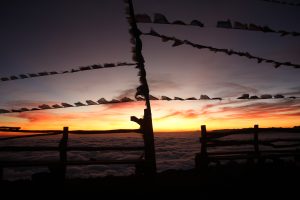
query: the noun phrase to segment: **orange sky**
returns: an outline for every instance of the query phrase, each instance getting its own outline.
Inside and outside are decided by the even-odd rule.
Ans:
[[[244,56],[230,55],[182,45],[174,47],[171,42],[163,42],[159,39],[143,35],[142,39],[147,79],[152,95],[178,96],[183,98],[196,97],[198,100],[201,94],[205,94],[212,98],[221,96],[225,101],[165,102],[167,101],[152,102],[153,123],[155,131],[198,131],[203,123],[212,129],[251,127],[255,124],[265,127],[275,126],[290,127],[300,124],[300,99],[280,99],[245,101],[235,99],[243,94],[260,96],[264,94],[281,94],[287,97],[300,97],[300,87],[299,70],[288,66],[283,66],[276,69],[271,63],[265,62],[258,63],[256,59],[248,59]],[[27,74],[45,72],[62,72],[87,65],[124,62],[133,62],[131,38],[125,12],[125,5],[120,1],[103,0],[101,1],[72,1],[72,4],[62,1],[59,7],[52,1],[18,3],[12,2],[0,6],[2,24],[0,42],[0,77],[11,77]],[[287,7],[277,7],[266,3],[247,1],[237,1],[233,4],[223,1],[200,1],[196,0],[184,1],[155,0],[151,1],[134,1],[136,14],[146,14],[163,13],[170,21],[181,20],[188,23],[196,19],[206,24],[203,28],[188,26],[176,26],[153,24],[138,24],[139,29],[146,34],[152,28],[162,34],[199,44],[216,48],[250,53],[256,56],[283,62],[300,63],[300,44],[298,38],[290,35],[281,38],[279,34],[250,31],[222,29],[215,27],[218,21],[229,20],[268,26],[275,29],[291,31],[300,29],[300,13],[297,8]],[[11,81],[2,81],[0,85],[0,109],[10,110],[24,108],[32,108],[44,104],[84,102],[88,99],[95,101],[104,96],[107,100],[126,96],[133,98],[137,88],[140,84],[137,67],[126,67],[106,68],[78,73],[66,73],[55,76],[47,76]],[[138,128],[136,124],[130,121],[131,114],[142,118],[144,106],[142,102],[29,112],[4,114],[0,114],[0,126],[19,126],[25,129],[61,129],[65,126],[69,126],[71,130],[78,129],[105,129]]]
[[[204,102],[200,101],[192,102],[187,101],[183,102],[174,101],[170,102],[162,101],[152,101],[153,122],[155,131],[192,131],[199,130],[201,125],[204,124],[211,130],[215,129],[252,127],[254,124],[258,124],[262,127],[292,127],[300,124],[300,100],[258,100],[254,101],[232,100],[225,100],[223,101],[210,101]],[[38,111],[36,112],[26,112],[14,114],[7,114],[1,116],[0,126],[19,126],[23,129],[61,129],[65,126],[69,126],[73,130],[100,130],[126,128],[138,128],[138,125],[129,121],[131,115],[142,117],[144,106],[144,102],[132,102],[134,103],[115,104],[77,108]]]

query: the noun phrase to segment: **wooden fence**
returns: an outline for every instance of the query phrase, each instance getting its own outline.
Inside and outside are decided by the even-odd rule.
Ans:
[[[146,136],[147,118],[139,119],[135,117],[131,117],[131,121],[138,123],[140,125],[140,129],[126,129],[112,130],[90,131],[69,131],[69,127],[64,127],[63,130],[33,130],[19,130],[21,129],[13,130],[9,129],[5,130],[1,130],[2,132],[33,133],[33,134],[8,137],[4,138],[0,138],[0,141],[12,140],[25,138],[50,136],[57,135],[61,135],[62,137],[57,147],[45,146],[36,146],[32,147],[24,146],[6,146],[0,147],[0,152],[39,152],[48,151],[59,152],[59,160],[55,161],[44,160],[34,161],[25,160],[11,161],[0,161],[0,180],[3,180],[3,168],[20,167],[41,167],[45,166],[49,168],[52,175],[62,181],[65,179],[67,166],[76,165],[112,165],[133,164],[136,168],[136,173],[142,174],[148,176],[152,176],[156,171],[156,164],[155,159],[154,141],[152,137],[149,142],[149,136]],[[136,146],[126,147],[122,146],[104,147],[84,147],[68,146],[68,141],[69,135],[106,134],[122,134],[125,133],[134,133],[143,135],[144,146]],[[68,160],[68,152],[72,151],[141,151],[142,155],[136,159],[100,160],[88,160],[86,161]],[[147,112],[145,108],[145,113]]]
[[[223,160],[227,161],[238,160],[244,160],[257,162],[262,163],[268,159],[275,161],[281,158],[286,157],[293,157],[298,160],[300,156],[300,137],[296,138],[286,138],[282,135],[275,138],[267,138],[263,139],[258,137],[262,134],[259,134],[268,131],[273,131],[273,129],[259,129],[259,125],[254,125],[254,128],[244,129],[234,131],[234,130],[226,132],[223,131],[207,133],[205,125],[202,125],[200,139],[201,149],[200,153],[197,153],[195,159],[196,164],[196,168],[207,168],[210,163],[219,163]],[[292,129],[279,129],[282,131],[292,131]],[[300,133],[299,129],[295,129],[294,133],[295,132]],[[228,139],[228,136],[235,139]],[[250,138],[243,136],[251,136]]]

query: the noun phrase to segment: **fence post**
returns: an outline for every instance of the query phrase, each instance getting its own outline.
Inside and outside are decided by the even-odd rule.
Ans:
[[[200,140],[201,146],[201,154],[207,156],[207,136],[206,127],[207,126],[203,125],[201,127],[201,136]]]
[[[61,139],[59,144],[60,162],[59,170],[58,174],[61,181],[63,181],[65,180],[66,172],[67,153],[68,133],[69,129],[68,127],[64,127],[63,130],[63,134],[62,139]]]
[[[142,125],[142,129],[144,142],[145,150],[145,175],[150,176],[152,176],[156,174],[156,158],[155,151],[154,136],[152,128],[152,122],[150,114],[148,109],[144,109],[144,119]]]
[[[255,155],[258,159],[260,154],[259,147],[259,140],[258,135],[259,129],[259,125],[254,125],[254,147]]]
[[[196,168],[201,168],[206,167],[204,168],[208,167],[208,162],[207,145],[207,138],[206,125],[201,125],[201,131],[200,140],[201,148],[201,152],[196,155]]]
[[[0,182],[3,180],[4,170],[1,166],[0,169]]]

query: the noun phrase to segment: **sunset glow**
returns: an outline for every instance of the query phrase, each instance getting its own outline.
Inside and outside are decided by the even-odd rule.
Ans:
[[[274,67],[274,63],[262,62],[236,55],[230,55],[205,49],[200,49],[185,45],[176,46],[169,41],[162,41],[158,38],[142,35],[141,38],[143,45],[142,53],[144,57],[150,94],[158,97],[165,96],[172,98],[176,96],[186,99],[192,97],[199,99],[200,95],[207,95],[212,98],[221,97],[224,101],[151,101],[154,131],[197,131],[203,123],[210,129],[238,128],[251,127],[256,123],[263,127],[291,127],[300,125],[300,99],[300,87],[299,70],[289,66]],[[104,1],[72,2],[72,6],[65,2],[59,7],[53,1],[14,4],[8,1],[1,8],[1,18],[2,34],[0,38],[1,47],[0,76],[9,78],[23,74],[54,71],[61,72],[93,64],[127,62],[132,64],[132,45],[130,41],[129,27],[124,9],[124,4],[120,1]],[[299,12],[292,7],[285,10],[275,5],[270,10],[270,5],[259,2],[223,1],[190,1],[134,1],[136,14],[146,13],[150,16],[159,13],[166,15],[170,22],[181,20],[188,23],[196,19],[204,23],[204,27],[137,23],[141,32],[147,33],[152,29],[162,34],[221,49],[230,49],[284,62],[300,63],[300,48],[299,38],[289,35],[282,37],[278,34],[216,27],[217,22],[229,19],[246,23],[254,23],[260,25],[267,25],[277,30],[299,31]],[[134,99],[136,89],[140,84],[136,66],[123,66],[49,76],[3,81],[0,85],[1,96],[0,109],[10,110],[24,108],[33,108],[44,104],[52,105],[64,102],[72,104],[89,100],[98,101],[101,97],[108,100],[126,97]],[[65,125],[72,129],[93,130],[138,128],[137,124],[129,120],[131,116],[143,118],[144,102],[128,103],[100,105],[17,113],[1,113],[0,118],[0,126],[17,126],[23,129],[62,129]],[[236,98],[244,94],[259,96],[266,94],[283,94],[286,99],[254,100],[240,100]]]
[[[153,112],[153,124],[155,132],[188,131],[196,131],[200,130],[200,126],[204,124],[210,129],[238,128],[253,127],[254,124],[258,124],[262,127],[291,127],[299,125],[299,118],[300,102],[289,100],[257,100],[250,103],[246,101],[229,101],[224,100],[223,102],[203,102],[199,101],[195,102],[176,102],[154,101],[152,106]],[[2,125],[15,126],[22,127],[22,129],[34,129],[38,130],[45,129],[51,129],[58,130],[65,126],[69,126],[73,130],[103,130],[129,128],[140,128],[137,124],[130,121],[130,113],[140,118],[143,114],[144,102],[134,102],[132,103],[116,104],[78,108],[73,108],[62,110],[58,110],[31,112],[26,112],[18,114],[8,114],[2,117]],[[291,108],[284,108],[287,103]]]

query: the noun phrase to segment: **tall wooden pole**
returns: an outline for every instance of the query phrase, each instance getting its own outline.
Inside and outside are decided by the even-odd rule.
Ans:
[[[138,28],[136,23],[134,9],[133,5],[132,0],[125,0],[126,3],[128,3],[129,9],[128,11],[129,17],[128,19],[131,27],[130,30],[130,34],[132,35],[135,45],[134,58],[137,63],[137,68],[140,70],[139,73],[141,85],[137,89],[136,97],[139,95],[144,96],[146,103],[146,108],[144,111],[144,117],[143,130],[145,146],[145,153],[146,169],[145,174],[152,175],[156,174],[156,162],[155,149],[153,129],[152,118],[151,108],[149,94],[149,89],[146,76],[146,72],[144,64],[144,58],[142,54],[142,42],[140,38],[142,32]]]

